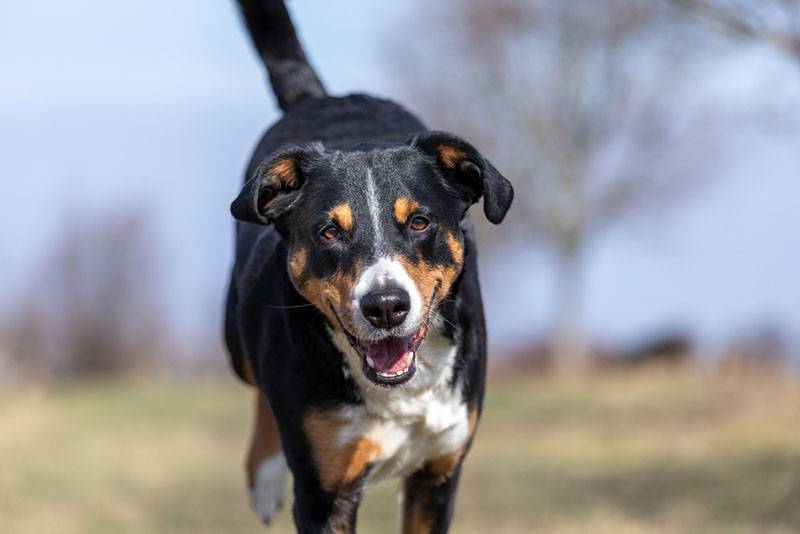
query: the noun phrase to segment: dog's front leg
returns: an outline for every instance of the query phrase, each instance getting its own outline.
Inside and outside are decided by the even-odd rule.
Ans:
[[[452,517],[462,458],[458,458],[443,471],[441,463],[431,462],[405,479],[403,491],[403,505],[402,528],[403,534],[431,534],[447,533]]]
[[[301,477],[295,476],[295,498],[293,513],[297,532],[301,534],[355,534],[357,514],[362,495],[362,484],[353,485],[346,489],[331,493],[320,488],[316,480],[303,481]]]

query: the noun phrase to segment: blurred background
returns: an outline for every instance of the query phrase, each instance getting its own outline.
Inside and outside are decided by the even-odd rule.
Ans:
[[[289,4],[307,53],[331,93],[366,92],[398,100],[433,128],[451,130],[470,140],[515,184],[516,202],[502,227],[481,224],[481,274],[488,319],[491,369],[485,417],[464,474],[453,531],[734,532],[794,532],[800,530],[800,22],[797,0],[456,0],[395,2],[295,0]],[[233,1],[47,2],[0,5],[0,152],[4,171],[0,188],[0,461],[0,529],[12,532],[249,532],[260,528],[247,506],[242,469],[251,405],[250,393],[232,378],[221,342],[223,298],[232,257],[233,226],[228,210],[256,139],[279,115]],[[385,484],[366,500],[360,518],[364,532],[395,530],[395,484]],[[284,513],[272,531],[289,531],[289,513]]]

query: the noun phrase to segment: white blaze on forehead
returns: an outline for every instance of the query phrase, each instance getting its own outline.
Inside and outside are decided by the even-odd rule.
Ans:
[[[401,263],[393,259],[384,257],[363,271],[354,287],[352,300],[353,316],[358,319],[364,330],[368,331],[373,328],[363,318],[360,312],[360,301],[368,293],[385,289],[398,288],[405,290],[410,298],[410,308],[406,319],[404,323],[410,330],[409,334],[416,330],[419,326],[422,314],[422,298],[415,284]]]
[[[389,289],[403,289],[408,293],[410,300],[410,309],[401,329],[407,332],[398,332],[394,335],[409,335],[415,332],[420,326],[423,312],[422,307],[422,298],[415,284],[401,263],[389,257],[390,251],[386,244],[386,238],[381,218],[381,209],[376,184],[371,169],[367,167],[366,178],[366,193],[369,212],[375,238],[373,251],[379,259],[372,265],[362,272],[353,290],[352,297],[352,315],[356,326],[360,329],[362,334],[374,333],[375,329],[363,316],[360,309],[360,302],[363,297],[371,292]]]
[[[375,245],[377,250],[380,250],[384,242],[384,236],[380,218],[380,207],[374,178],[370,169],[368,167],[367,172],[367,202],[372,221],[375,238]]]

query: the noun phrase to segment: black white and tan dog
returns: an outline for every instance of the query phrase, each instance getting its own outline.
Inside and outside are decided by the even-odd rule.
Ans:
[[[233,366],[241,379],[257,388],[255,426],[246,467],[253,509],[267,523],[280,506],[286,489],[288,470],[293,474],[294,519],[299,532],[353,532],[362,492],[369,481],[403,476],[402,516],[403,532],[445,532],[449,527],[460,469],[480,418],[485,381],[486,347],[483,310],[478,278],[474,234],[467,210],[482,197],[484,214],[493,224],[501,223],[513,199],[511,184],[469,143],[450,133],[428,131],[418,119],[395,103],[363,95],[329,97],[304,56],[283,2],[276,0],[239,0],[239,4],[256,49],[266,65],[283,117],[266,132],[254,151],[241,192],[230,207],[236,224],[236,252],[226,311],[225,335]]]

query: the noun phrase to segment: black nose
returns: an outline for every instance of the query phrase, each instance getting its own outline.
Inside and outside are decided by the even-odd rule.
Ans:
[[[390,290],[382,290],[369,293],[362,298],[360,304],[361,310],[365,318],[373,325],[379,328],[388,329],[400,325],[404,320],[407,315],[410,308],[410,299],[408,293],[401,289],[392,289]]]

